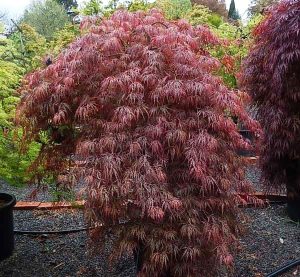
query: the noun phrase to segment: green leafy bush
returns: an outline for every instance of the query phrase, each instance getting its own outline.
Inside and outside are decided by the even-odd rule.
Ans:
[[[184,18],[187,13],[192,9],[192,5],[190,0],[157,0],[156,2],[156,6],[164,12],[165,17],[171,20],[177,19]]]
[[[0,177],[4,179],[8,182],[15,185],[20,185],[29,180],[30,174],[26,173],[27,169],[36,158],[40,148],[36,142],[29,145],[27,153],[21,154],[19,150],[21,145],[19,138],[21,137],[20,131],[15,133],[13,126],[13,122],[16,106],[19,101],[19,98],[15,91],[19,84],[21,78],[25,71],[21,66],[14,62],[5,60],[2,58],[0,61]],[[0,55],[6,54],[8,50],[15,52],[15,51],[9,41],[5,41],[5,45],[0,46]]]
[[[53,34],[53,39],[49,42],[42,36],[38,34],[32,26],[22,23],[18,27],[9,39],[2,39],[0,49],[0,142],[0,177],[13,185],[21,185],[31,180],[31,175],[28,170],[33,161],[36,159],[41,148],[41,144],[34,142],[27,146],[26,152],[21,151],[23,147],[21,143],[22,133],[22,129],[15,129],[14,124],[15,110],[16,106],[19,101],[19,95],[16,91],[19,85],[21,79],[27,72],[40,67],[45,67],[44,58],[47,54],[54,58],[68,44],[75,39],[79,32],[78,26],[67,24],[63,29],[58,31]],[[44,171],[40,167],[39,171]],[[47,143],[45,138],[43,142]]]
[[[48,41],[52,39],[55,32],[64,28],[64,26],[70,21],[64,7],[53,0],[44,0],[40,1],[32,2],[31,6],[26,10],[21,21],[35,28],[36,31],[41,35],[45,37]]]

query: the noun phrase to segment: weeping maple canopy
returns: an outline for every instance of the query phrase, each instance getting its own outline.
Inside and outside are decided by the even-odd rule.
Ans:
[[[256,29],[254,33],[255,37],[255,43],[250,53],[243,66],[243,72],[241,82],[242,86],[252,95],[254,103],[257,105],[258,117],[265,132],[264,138],[262,142],[261,157],[261,165],[263,172],[263,178],[267,188],[274,188],[279,189],[288,184],[290,176],[289,172],[294,167],[293,163],[299,159],[300,151],[300,37],[300,0],[287,1],[283,1],[269,10],[266,17]],[[300,186],[298,182],[297,187],[298,194],[300,194]],[[293,170],[298,171],[297,167]]]
[[[248,142],[244,141],[230,115],[237,116],[250,131],[259,132],[259,125],[246,114],[241,98],[223,84],[221,79],[213,74],[221,64],[209,55],[207,48],[220,42],[206,27],[193,27],[185,21],[168,21],[156,10],[151,10],[148,14],[143,12],[129,13],[125,11],[117,11],[108,19],[104,19],[99,23],[86,20],[82,27],[88,32],[73,43],[47,68],[34,72],[25,79],[21,91],[23,96],[18,109],[18,122],[25,128],[25,139],[38,139],[39,134],[46,131],[49,137],[35,165],[43,164],[46,169],[57,174],[65,173],[65,181],[84,180],[87,193],[86,215],[91,226],[97,226],[91,233],[94,247],[104,246],[105,234],[113,232],[114,236],[112,256],[119,257],[125,252],[131,253],[139,247],[143,247],[143,266],[140,276],[159,276],[169,268],[173,276],[213,276],[219,265],[231,266],[232,262],[231,252],[235,243],[239,228],[237,216],[239,203],[244,201],[235,192],[250,193],[250,187],[243,174],[244,160],[236,154],[236,150],[249,147]],[[71,170],[66,170],[71,162]]]

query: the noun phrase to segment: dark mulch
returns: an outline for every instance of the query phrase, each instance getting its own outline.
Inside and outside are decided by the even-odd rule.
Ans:
[[[87,236],[84,232],[64,235],[46,235],[40,236],[16,235],[16,247],[14,255],[5,261],[0,262],[0,277],[61,277],[72,276],[131,277],[135,277],[135,265],[132,257],[123,257],[112,270],[108,266],[108,257],[110,250],[110,242],[106,241],[105,250],[100,256],[91,256],[86,248]],[[241,239],[240,251],[235,258],[236,263],[234,277],[262,277],[288,262],[300,258],[300,226],[289,221],[283,204],[260,209],[254,208],[243,209],[245,213],[249,218],[244,224],[248,230]],[[83,210],[61,210],[59,211],[15,211],[15,229],[24,230],[52,230],[76,228],[84,226]],[[17,195],[17,199],[23,199],[28,192],[28,189],[20,190],[4,185],[0,184],[0,190],[8,191]],[[259,172],[254,167],[249,169],[248,176],[259,189]],[[281,276],[288,277],[300,276],[300,268],[296,268]],[[38,200],[49,199],[46,195]],[[219,277],[227,277],[224,273]]]

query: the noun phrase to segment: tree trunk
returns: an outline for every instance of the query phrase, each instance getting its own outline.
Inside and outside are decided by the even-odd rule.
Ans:
[[[144,245],[140,244],[140,246],[138,250],[134,252],[134,260],[136,264],[137,270],[137,276],[141,270],[142,270],[144,261],[144,257],[145,249]],[[170,274],[170,269],[167,269],[165,272],[160,275],[160,277],[172,277],[171,272]]]

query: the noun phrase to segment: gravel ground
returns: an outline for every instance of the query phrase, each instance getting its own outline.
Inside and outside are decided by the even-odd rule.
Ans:
[[[28,200],[33,189],[33,187],[27,186],[19,186],[21,187],[13,186],[8,184],[4,181],[0,179],[0,191],[3,192],[10,193],[16,196],[17,200],[17,201],[22,200]],[[53,199],[53,197],[48,193],[50,192],[46,191],[44,192],[40,192],[34,200],[35,201],[52,201]]]
[[[130,257],[124,257],[111,272],[107,265],[107,258],[110,246],[109,241],[105,247],[106,252],[99,256],[90,256],[86,247],[87,237],[85,232],[64,235],[44,235],[40,236],[24,235],[16,235],[16,249],[14,255],[8,259],[0,263],[0,277],[53,277],[81,276],[88,277],[96,276],[105,277],[135,277],[135,272],[134,260]],[[238,253],[235,258],[236,263],[234,277],[262,277],[288,262],[300,257],[300,230],[298,225],[289,221],[285,212],[285,206],[278,205],[262,209],[247,208],[243,211],[250,217],[246,223],[247,231],[240,241],[241,245]],[[82,210],[66,210],[62,211],[15,211],[15,229],[22,230],[53,230],[80,227],[84,225]],[[300,276],[300,268],[296,268],[282,276],[289,277]]]
[[[246,178],[251,181],[255,190],[259,192],[263,191],[262,187],[260,183],[261,171],[254,165],[250,165],[252,166],[248,166],[248,168],[246,170]]]
[[[247,229],[246,234],[240,239],[240,250],[235,259],[236,264],[235,277],[262,277],[289,262],[300,258],[300,225],[290,221],[286,213],[286,205],[277,205],[261,209],[248,208],[244,210],[245,213],[249,218],[245,225]],[[300,268],[294,268],[293,270],[280,276],[290,277],[300,276]]]
[[[87,237],[85,232],[64,235],[46,235],[40,236],[16,235],[16,248],[13,256],[4,261],[0,262],[0,277],[74,277],[80,276],[87,277],[135,277],[135,266],[132,257],[125,257],[121,259],[112,271],[108,267],[107,258],[109,254],[110,245],[109,240],[106,244],[104,253],[99,256],[90,256],[86,247]],[[240,241],[240,250],[235,258],[235,273],[229,277],[262,277],[287,263],[300,257],[300,226],[290,221],[287,216],[284,205],[277,205],[262,209],[248,208],[243,210],[249,218],[244,224],[247,230],[245,234]],[[54,230],[84,227],[83,210],[61,210],[59,211],[14,211],[15,219],[15,229],[22,230]],[[14,193],[18,199],[25,199],[29,189],[17,189],[0,182],[0,190]],[[259,189],[259,180],[260,172],[252,166],[247,173],[248,178],[252,180],[255,186]],[[300,276],[300,266],[281,276],[286,277]],[[48,194],[38,196],[40,201],[50,199]],[[227,277],[224,273],[218,277]]]
[[[132,258],[128,257],[124,257],[115,267],[112,272],[108,266],[107,259],[109,254],[110,244],[105,245],[105,250],[103,254],[98,256],[91,256],[88,251],[86,246],[87,242],[87,236],[85,232],[60,235],[15,235],[16,242],[16,246],[14,254],[6,260],[0,262],[0,277],[71,277],[75,276],[94,277],[98,276],[105,277],[129,277],[134,276],[135,267]],[[14,211],[15,223],[15,229],[20,230],[54,230],[78,228],[84,226],[82,210],[61,210],[59,211]]]
[[[0,179],[0,191],[3,191],[7,193],[10,193],[16,196],[17,200],[29,200],[45,202],[46,201],[56,201],[57,196],[53,190],[53,188],[48,189],[47,186],[44,190],[42,189],[36,189],[36,186],[26,186],[26,185],[18,187],[19,186],[13,186],[8,184],[4,181]],[[82,187],[83,186],[79,184],[74,188],[72,190],[72,194],[71,192],[68,196],[67,194],[64,196],[69,197],[75,197],[76,193],[78,194],[80,191]],[[37,192],[35,197],[31,197],[31,195],[33,191]],[[82,194],[80,198],[82,199]],[[74,200],[73,198],[69,200]]]

